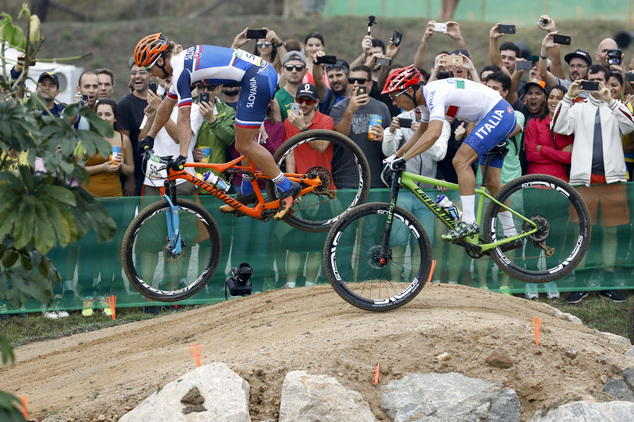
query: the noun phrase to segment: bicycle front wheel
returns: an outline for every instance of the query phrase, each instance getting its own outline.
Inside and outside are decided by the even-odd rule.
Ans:
[[[424,286],[431,269],[431,246],[427,233],[419,221],[409,212],[399,207],[394,209],[391,233],[388,241],[387,261],[382,263],[380,253],[383,234],[387,223],[389,203],[368,203],[355,208],[344,214],[330,230],[324,249],[324,266],[329,280],[335,291],[347,302],[361,309],[372,311],[386,311],[400,307],[412,300]]]
[[[301,230],[313,232],[328,231],[342,213],[366,201],[370,186],[370,170],[368,162],[360,148],[350,139],[334,131],[326,130],[310,130],[297,134],[286,141],[274,154],[275,161],[284,173],[292,169],[294,173],[305,174],[309,177],[320,176],[321,183],[315,190],[303,196],[294,204],[293,209],[284,219],[286,223]],[[270,199],[278,197],[275,186],[271,181],[267,181],[267,192]]]
[[[122,262],[125,273],[133,287],[148,299],[165,302],[172,302],[189,298],[205,287],[216,269],[220,258],[221,242],[218,227],[208,212],[198,204],[189,200],[177,199],[178,215],[182,240],[180,252],[175,252],[170,244],[167,221],[170,208],[168,201],[163,199],[142,210],[133,220],[126,231],[122,245]]]
[[[499,192],[496,199],[537,225],[538,231],[521,239],[522,246],[506,251],[499,247],[490,252],[491,257],[500,268],[512,277],[525,282],[540,283],[552,281],[563,277],[575,268],[583,258],[589,246],[591,234],[591,223],[587,207],[580,194],[571,186],[558,178],[547,175],[535,174],[518,178],[505,185]],[[505,209],[492,201],[487,209],[483,226],[485,243],[493,242],[512,234],[530,231],[534,226],[509,212],[499,213]]]

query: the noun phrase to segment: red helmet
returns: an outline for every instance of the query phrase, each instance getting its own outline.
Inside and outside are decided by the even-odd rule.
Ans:
[[[140,40],[137,44],[134,51],[134,61],[137,66],[145,68],[151,67],[164,51],[166,51],[169,45],[168,39],[160,33],[156,33],[147,36]]]
[[[410,66],[397,69],[391,71],[387,78],[382,94],[398,91],[402,91],[411,86],[418,86],[422,80],[422,75],[414,65],[410,65]]]

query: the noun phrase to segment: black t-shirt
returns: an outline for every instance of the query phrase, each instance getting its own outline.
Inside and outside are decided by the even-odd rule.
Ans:
[[[122,98],[118,103],[118,119],[115,125],[115,130],[125,130],[129,132],[129,136],[132,146],[135,167],[134,176],[135,176],[137,195],[140,195],[144,179],[141,156],[137,153],[138,137],[140,133],[140,127],[145,116],[144,111],[148,104],[146,100],[136,97],[131,93]]]

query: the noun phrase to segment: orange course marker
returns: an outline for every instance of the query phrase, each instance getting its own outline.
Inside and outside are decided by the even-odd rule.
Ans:
[[[114,295],[106,297],[108,298],[109,306],[110,304],[111,314],[112,320],[115,320],[116,308],[116,302],[117,296],[115,295]]]
[[[535,341],[537,346],[539,346],[539,337],[542,319],[541,317],[534,317],[534,327]]]
[[[374,385],[378,385],[380,377],[380,367],[379,363],[377,363],[373,379],[373,383]]]
[[[27,419],[27,397],[25,396],[20,396],[21,401],[22,405],[23,416],[26,421]]]
[[[199,367],[201,366],[201,360],[200,345],[197,343],[193,344],[189,344],[192,351],[196,365]]]
[[[434,260],[432,260],[431,269],[427,283],[431,282],[431,281],[434,271],[436,265],[436,261]]]

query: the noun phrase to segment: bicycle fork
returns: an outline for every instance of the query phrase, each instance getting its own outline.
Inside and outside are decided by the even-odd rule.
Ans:
[[[169,202],[170,210],[166,212],[167,218],[168,243],[166,247],[167,251],[174,255],[179,255],[183,251],[180,227],[180,223],[178,207],[174,204],[168,195],[164,195],[164,198]]]
[[[380,247],[378,253],[374,257],[375,261],[382,267],[386,266],[388,262],[392,259],[392,250],[388,247],[391,234],[394,212],[396,205],[400,186],[402,170],[394,172],[392,180],[389,208],[388,210],[387,219],[381,241]]]

